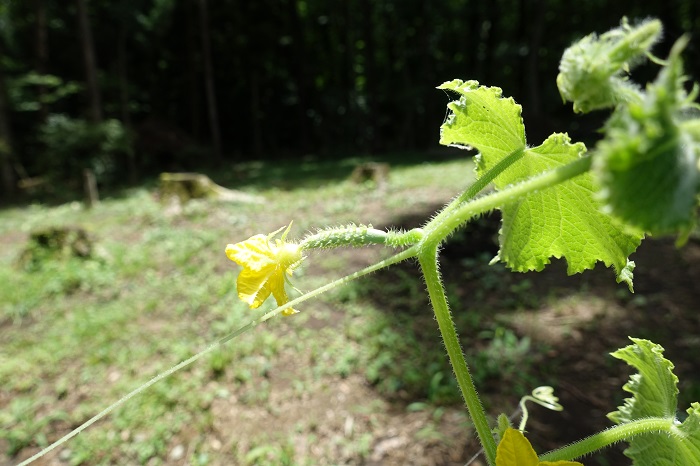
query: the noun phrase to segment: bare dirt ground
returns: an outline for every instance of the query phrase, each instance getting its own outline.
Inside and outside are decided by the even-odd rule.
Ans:
[[[645,338],[660,344],[665,348],[665,357],[675,362],[675,373],[680,379],[679,412],[681,420],[690,403],[700,399],[700,286],[700,241],[692,239],[679,250],[670,238],[653,239],[647,238],[631,259],[636,262],[634,294],[630,294],[625,286],[616,284],[612,271],[599,265],[596,269],[577,276],[567,276],[564,262],[556,261],[540,273],[510,273],[499,277],[504,282],[484,302],[484,309],[508,309],[501,304],[510,299],[508,290],[523,289],[517,285],[527,281],[527,293],[516,293],[514,298],[521,301],[510,313],[506,311],[496,318],[515,330],[520,337],[530,337],[534,346],[547,349],[533,366],[527,379],[552,384],[565,410],[559,414],[536,406],[532,408],[528,427],[529,437],[539,453],[562,446],[610,426],[605,414],[616,410],[628,393],[621,390],[632,371],[624,363],[609,356],[610,352],[630,344],[628,337]],[[493,240],[497,235],[497,219],[488,219],[468,228],[468,234],[449,242],[442,252],[442,272],[448,287],[456,286],[462,296],[476,295],[479,286],[478,281],[467,282],[460,279],[464,274],[464,259],[486,251],[496,252]],[[480,391],[489,407],[506,411],[515,404],[508,384],[495,379]],[[583,460],[586,465],[611,465],[630,464],[630,460],[623,455],[624,445],[619,445]],[[474,329],[462,329],[462,338],[468,348],[468,334]]]

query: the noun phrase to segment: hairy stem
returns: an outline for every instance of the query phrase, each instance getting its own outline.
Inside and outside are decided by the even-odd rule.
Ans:
[[[468,188],[458,197],[458,201],[461,203],[469,200],[477,195],[509,167],[523,157],[525,153],[525,147],[517,149],[501,159],[499,162],[490,169],[484,173]]]
[[[525,148],[521,148],[514,151],[502,159],[494,166],[482,175],[461,194],[446,206],[430,223],[440,223],[462,204],[472,199],[488,186],[493,180],[514,163],[521,159],[525,152]]]
[[[490,428],[482,405],[467,366],[458,338],[454,323],[449,310],[443,286],[439,275],[437,257],[437,244],[422,250],[418,257],[438,324],[448,355],[471,418],[474,424],[477,434],[484,449],[488,463],[492,466],[495,464],[496,444]]]
[[[625,423],[595,434],[567,446],[549,452],[539,456],[539,461],[550,461],[571,460],[582,457],[593,452],[604,448],[613,444],[642,434],[654,432],[671,434],[674,423],[674,418],[646,418]]]
[[[303,249],[316,249],[331,248],[347,246],[354,246],[356,247],[373,244],[385,244],[388,236],[386,232],[374,229],[369,225],[350,225],[346,226],[325,229],[304,238],[300,244]]]
[[[476,187],[469,188],[423,228],[424,236],[416,246],[420,248],[418,257],[445,346],[468,410],[487,458],[489,465],[495,465],[496,444],[461,349],[438,270],[437,251],[439,244],[458,227],[476,216],[516,201],[530,193],[553,186],[580,175],[591,169],[591,157],[583,157],[567,165],[562,166],[520,183],[512,185],[501,191],[467,202],[468,196],[475,195],[487,185],[477,182]],[[522,154],[515,152],[509,156],[510,162],[498,171],[491,171],[490,181],[504,169],[518,159]]]

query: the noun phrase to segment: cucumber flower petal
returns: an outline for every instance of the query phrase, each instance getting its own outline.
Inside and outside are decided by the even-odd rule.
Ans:
[[[284,285],[303,259],[301,245],[284,241],[290,228],[290,224],[279,239],[271,240],[281,229],[269,235],[258,234],[242,242],[227,245],[226,250],[227,257],[244,268],[238,277],[237,282],[238,295],[240,299],[249,304],[252,309],[257,308],[272,294],[279,307],[289,301]],[[299,311],[290,308],[281,312],[285,315],[291,315]]]
[[[547,461],[539,461],[538,456],[528,440],[521,431],[509,427],[505,432],[498,446],[495,461],[497,466],[583,466],[581,463],[572,461],[557,461],[553,462]]]

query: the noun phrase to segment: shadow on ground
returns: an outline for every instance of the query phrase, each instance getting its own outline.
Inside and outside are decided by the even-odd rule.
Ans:
[[[556,260],[541,273],[511,273],[500,265],[487,265],[497,250],[498,217],[494,215],[482,218],[451,238],[441,252],[441,270],[461,340],[478,387],[490,414],[512,413],[520,397],[538,385],[552,385],[565,408],[562,414],[532,407],[528,430],[536,449],[542,452],[561,446],[611,426],[605,415],[617,409],[627,393],[622,390],[631,369],[608,354],[631,343],[628,336],[652,340],[666,348],[665,356],[676,364],[675,372],[680,380],[679,412],[683,413],[691,401],[700,401],[700,379],[697,362],[700,358],[700,318],[697,309],[700,297],[700,242],[691,240],[683,249],[676,249],[672,239],[647,239],[631,259],[636,261],[634,294],[615,282],[613,271],[600,265],[595,270],[574,276],[567,276],[565,262]],[[397,331],[411,343],[407,345],[374,345],[377,356],[389,361],[370,382],[383,394],[399,403],[424,398],[434,403],[459,406],[461,402],[425,294],[416,263],[405,263],[377,272],[368,287],[365,283],[361,298],[372,301],[376,307],[391,315]],[[630,460],[622,456],[622,444],[586,459],[586,465],[628,464]],[[395,219],[394,227],[414,228],[427,214]]]

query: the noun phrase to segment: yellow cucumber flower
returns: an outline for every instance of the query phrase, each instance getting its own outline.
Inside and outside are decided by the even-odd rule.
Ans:
[[[285,283],[303,259],[301,245],[285,242],[286,237],[291,227],[291,222],[280,238],[272,241],[273,237],[285,228],[283,227],[269,235],[258,234],[242,242],[227,245],[226,250],[227,257],[244,268],[238,277],[237,282],[238,295],[240,299],[249,304],[251,308],[257,308],[272,294],[279,307],[289,301],[285,288]],[[281,312],[285,315],[291,315],[299,311],[289,308]]]
[[[583,466],[581,463],[572,461],[539,461],[538,456],[525,436],[518,430],[509,427],[505,432],[497,448],[496,459],[496,466]]]

